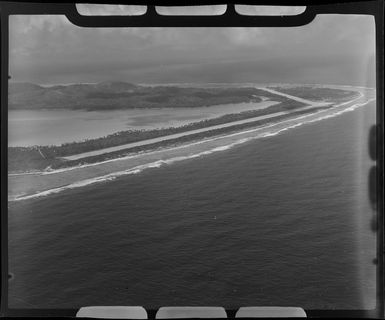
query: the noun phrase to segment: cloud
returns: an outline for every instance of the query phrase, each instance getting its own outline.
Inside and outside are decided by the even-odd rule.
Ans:
[[[147,10],[147,6],[133,5],[117,5],[107,4],[109,5],[101,4],[87,4],[76,4],[76,8],[78,12],[82,15],[137,15],[141,15],[145,14]]]
[[[202,5],[198,6],[190,6],[192,7],[184,6],[174,6],[168,7],[156,6],[156,10],[158,14],[165,15],[220,15],[225,13],[227,6],[225,5]]]
[[[306,7],[304,6],[263,6],[243,5],[237,5],[236,4],[235,9],[239,14],[248,15],[297,15],[305,11]]]
[[[83,28],[72,25],[65,16],[10,16],[10,70],[12,78],[16,81],[28,81],[40,83],[101,81],[115,79],[137,82],[176,81],[208,81],[212,80],[225,82],[234,81],[252,81],[262,75],[270,81],[280,82],[281,79],[311,81],[315,82],[324,81],[349,84],[352,79],[345,76],[361,73],[363,64],[366,69],[373,64],[375,36],[373,18],[369,16],[356,16],[324,15],[317,18],[307,26],[288,28]]]

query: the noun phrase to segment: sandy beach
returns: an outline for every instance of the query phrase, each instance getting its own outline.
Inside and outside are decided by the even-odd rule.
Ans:
[[[15,201],[31,199],[61,192],[67,189],[71,189],[112,180],[120,176],[140,173],[144,170],[158,167],[180,161],[206,156],[215,152],[221,152],[254,139],[270,137],[295,127],[337,116],[365,105],[375,99],[373,91],[360,88],[354,88],[362,95],[350,101],[342,103],[331,108],[303,115],[254,128],[249,129],[238,132],[212,137],[202,140],[146,152],[139,153],[98,163],[86,164],[81,166],[31,174],[8,175],[8,201]]]
[[[141,141],[103,149],[78,154],[65,157],[63,159],[72,161],[94,156],[141,146],[162,142],[200,133],[206,132],[219,129],[228,128],[239,125],[267,119],[273,119],[284,115],[288,115],[293,111],[284,111],[280,112],[277,112],[265,115],[227,123],[184,132]],[[257,89],[261,89],[273,94],[282,96],[298,102],[308,104],[305,107],[296,109],[295,111],[301,111],[319,107],[323,107],[329,105],[329,103],[315,102],[297,97],[264,87],[256,87]],[[272,100],[270,105],[276,104]]]

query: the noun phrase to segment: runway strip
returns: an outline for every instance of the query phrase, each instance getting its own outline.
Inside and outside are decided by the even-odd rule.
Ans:
[[[207,127],[199,129],[191,130],[175,134],[168,135],[150,139],[129,143],[117,146],[100,149],[69,156],[63,157],[61,159],[69,161],[77,160],[90,157],[114,152],[143,146],[175,139],[195,134],[239,125],[276,117],[292,113],[294,111],[299,111],[317,107],[325,106],[329,103],[323,103],[315,102],[290,95],[266,88],[256,88],[259,89],[264,90],[276,95],[280,95],[295,101],[307,104],[309,106],[289,111],[284,111],[250,118]]]
[[[363,90],[356,90],[361,93],[359,97],[324,110],[298,116],[240,131],[211,137],[165,148],[132,154],[123,157],[105,160],[97,163],[87,163],[80,166],[65,168],[49,171],[36,172],[32,174],[8,175],[8,198],[9,202],[38,198],[61,192],[65,190],[82,187],[92,184],[112,180],[125,175],[137,174],[147,169],[156,168],[176,162],[206,156],[212,153],[221,152],[255,139],[271,137],[305,124],[323,120],[351,111],[374,100],[374,94],[362,94]]]

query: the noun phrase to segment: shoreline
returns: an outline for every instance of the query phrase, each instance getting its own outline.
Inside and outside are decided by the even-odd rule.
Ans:
[[[262,120],[274,118],[285,115],[290,115],[292,112],[282,112],[284,111],[270,114],[257,117],[248,118],[243,120],[228,122],[220,125],[210,126],[199,129],[194,130],[190,130],[175,134],[171,135],[162,136],[157,138],[145,140],[140,141],[108,148],[91,151],[80,154],[62,157],[62,159],[70,161],[73,160],[77,160],[99,155],[106,155],[111,153],[115,151],[126,150],[130,149],[137,146],[143,146],[175,139],[192,135],[199,133],[214,131],[218,129],[226,128],[230,129],[238,125],[256,122]],[[294,111],[300,111],[304,110],[304,108],[299,108]]]
[[[30,171],[41,171],[47,168],[57,168],[65,166],[74,165],[71,161],[87,157],[87,154],[94,155],[101,155],[109,152],[103,151],[110,148],[110,152],[121,150],[132,147],[138,147],[155,142],[167,139],[167,136],[177,135],[184,136],[190,131],[198,130],[203,131],[210,131],[209,127],[213,127],[227,123],[239,121],[261,116],[280,111],[284,111],[288,109],[295,109],[303,106],[296,102],[285,102],[269,101],[264,103],[267,107],[253,109],[243,111],[236,113],[230,112],[216,116],[209,116],[204,119],[196,121],[192,120],[181,125],[158,127],[147,129],[137,129],[119,130],[105,136],[66,143],[58,146],[54,145],[38,145],[27,147],[9,147],[8,150],[10,162],[9,171],[13,173],[20,173]],[[145,140],[149,140],[148,144]],[[84,154],[86,156],[78,156]]]
[[[194,130],[182,132],[177,134],[146,140],[136,142],[92,151],[63,157],[64,160],[76,160],[89,157],[91,156],[105,154],[116,151],[130,148],[134,146],[139,146],[172,139],[184,136],[218,129],[261,120],[273,118],[283,115],[289,115],[296,112],[315,108],[326,107],[330,105],[330,103],[320,102],[315,102],[294,96],[271,89],[263,87],[254,87],[257,89],[261,90],[293,100],[308,105],[304,107],[298,107],[292,110],[282,111],[254,117],[247,118],[242,120],[227,122],[225,123]]]
[[[214,135],[210,136],[203,140],[193,141],[195,140],[187,141],[184,145],[183,143],[176,146],[170,146],[164,145],[162,149],[159,150],[155,149],[150,149],[137,152],[127,155],[97,162],[92,162],[86,163],[82,165],[72,166],[55,169],[40,171],[31,171],[19,173],[9,173],[8,176],[10,177],[14,176],[33,175],[46,175],[53,174],[65,171],[72,170],[92,166],[109,162],[118,161],[122,159],[134,158],[140,156],[144,154],[154,153],[168,149],[168,150],[180,148],[184,148],[189,146],[204,143],[210,141],[216,140],[228,136],[232,136],[241,134],[245,132],[251,132],[268,128],[281,124],[285,123],[287,121],[293,120],[292,118],[288,118],[279,122],[263,124],[257,127],[246,129],[243,131],[236,131],[234,132],[230,131],[221,135]],[[308,115],[317,114],[313,113],[311,114],[305,114]]]
[[[189,126],[164,129],[172,134],[162,134],[163,130],[153,138],[144,139],[134,140],[132,142],[114,145],[107,147],[96,149],[77,154],[63,155],[58,154],[53,150],[55,157],[48,157],[44,168],[33,168],[21,170],[11,170],[8,174],[9,177],[46,174],[63,171],[67,169],[87,166],[89,164],[96,164],[129,156],[153,151],[162,148],[171,148],[178,144],[185,144],[198,139],[206,139],[210,137],[221,136],[233,131],[245,130],[250,126],[261,126],[282,122],[282,118],[290,120],[290,116],[295,116],[302,113],[310,115],[315,112],[329,109],[333,109],[346,104],[352,103],[364,96],[363,89],[354,88],[359,95],[348,101],[336,104],[330,102],[320,101],[312,101],[283,92],[277,91],[267,86],[259,86],[254,89],[265,91],[276,96],[280,96],[290,101],[304,105],[294,106],[288,102],[284,103],[275,102],[270,113],[265,110],[258,110],[249,112],[229,114],[221,118],[214,118],[205,122],[192,122]],[[40,148],[38,148],[41,158],[46,158],[41,152]],[[47,152],[42,146],[45,155]]]
[[[99,162],[107,158],[125,156],[121,153],[142,151],[168,145],[174,141],[178,143],[192,140],[196,138],[204,138],[208,135],[222,134],[225,128],[243,129],[248,123],[257,125],[264,124],[261,122],[279,121],[281,116],[289,117],[293,114],[314,111],[307,109],[326,108],[331,107],[331,102],[308,100],[269,88],[260,86],[246,88],[255,90],[270,98],[268,107],[264,108],[240,112],[236,110],[221,116],[210,118],[195,122],[190,122],[181,126],[164,127],[147,130],[124,130],[99,138],[67,143],[57,146],[14,147],[8,148],[10,162],[9,171],[13,174],[24,174],[78,165],[85,161]]]
[[[225,123],[219,126],[207,127],[201,129],[190,131],[185,131],[175,135],[169,136],[164,136],[154,139],[140,141],[127,145],[127,144],[115,147],[108,148],[108,152],[103,149],[87,152],[86,156],[72,160],[72,156],[64,157],[68,162],[66,162],[67,166],[61,166],[44,170],[34,170],[23,172],[16,172],[8,173],[8,176],[38,175],[51,174],[68,170],[117,160],[127,157],[134,157],[151,152],[155,152],[159,149],[163,150],[182,146],[187,144],[205,142],[203,141],[219,139],[232,134],[241,133],[249,129],[254,130],[258,130],[281,124],[294,119],[297,116],[309,116],[328,109],[320,108],[306,107],[290,112],[281,112],[266,116],[248,118],[244,120]],[[275,121],[271,123],[270,118]]]
[[[59,171],[10,177],[8,201],[13,202],[39,198],[67,190],[113,180],[121,176],[140,173],[144,170],[152,168],[156,168],[172,163],[189,159],[197,158],[208,155],[212,153],[224,151],[236,146],[255,139],[274,136],[290,129],[306,124],[319,121],[340,115],[346,112],[352,111],[375,100],[374,98],[368,98],[357,103],[348,102],[333,108],[308,115],[303,115],[294,119],[288,119],[278,123],[271,124],[260,127],[216,137],[212,137],[202,141],[198,141],[177,146],[134,155],[130,155],[126,157],[107,160],[99,163],[87,164],[77,167],[66,168]]]

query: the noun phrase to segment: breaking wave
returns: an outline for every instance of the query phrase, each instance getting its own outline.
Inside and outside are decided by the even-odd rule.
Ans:
[[[225,151],[243,143],[260,138],[275,136],[290,129],[296,128],[305,124],[317,122],[326,119],[335,117],[344,113],[352,111],[375,100],[374,98],[361,103],[358,103],[343,109],[338,109],[342,104],[328,110],[333,112],[323,115],[317,117],[317,114],[324,113],[323,110],[310,115],[306,115],[265,126],[234,133],[223,136],[215,137],[167,149],[168,150],[174,150],[188,147],[228,137],[232,137],[243,134],[255,132],[272,128],[271,131],[264,132],[251,137],[243,138],[229,144],[222,146],[218,146],[208,150],[184,156],[178,156],[163,160],[159,160],[133,167],[129,169],[108,174],[93,178],[83,180],[70,184],[31,194],[20,194],[8,198],[9,201],[17,201],[33,199],[47,196],[52,194],[56,194],[66,190],[87,186],[92,184],[110,181],[122,176],[128,175],[137,174],[147,169],[154,168],[158,168],[164,165],[169,165],[173,163],[189,159],[197,158],[219,152]],[[81,166],[56,170],[51,172],[42,172],[38,175],[52,174],[96,165],[107,162],[116,161],[138,157],[143,153],[91,164],[86,164]],[[294,121],[300,121],[288,126],[274,130],[274,128],[285,123]],[[161,151],[146,152],[146,154],[153,154]]]

